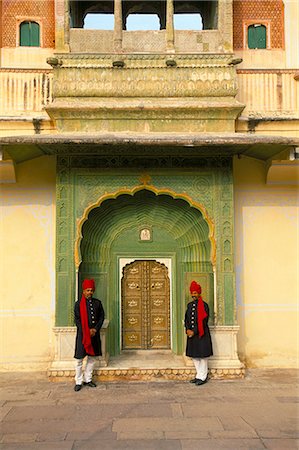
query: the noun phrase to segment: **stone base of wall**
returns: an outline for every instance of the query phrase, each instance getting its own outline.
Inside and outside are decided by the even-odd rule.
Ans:
[[[57,375],[58,372],[66,373],[73,370],[75,364],[74,355],[74,351],[76,331],[76,327],[54,327],[53,330],[55,337],[55,354],[54,359],[49,369],[48,368],[49,373],[55,373]],[[109,324],[109,322],[106,318],[100,332],[102,347],[102,356],[99,357],[97,363],[95,367],[96,369],[108,366],[109,359],[109,355],[106,350],[106,337],[107,331]],[[63,376],[69,376],[68,374]]]
[[[101,333],[102,347],[103,356],[99,358],[94,373],[94,377],[100,381],[134,381],[187,380],[195,376],[193,364],[191,359],[185,356],[182,359],[182,366],[171,367],[171,360],[165,358],[165,367],[161,367],[160,363],[155,366],[154,360],[152,367],[142,367],[142,361],[134,360],[134,367],[130,367],[130,363],[126,364],[123,360],[121,364],[117,365],[117,357],[114,358],[113,365],[109,367],[109,355],[106,350],[106,337],[109,321],[105,320]],[[211,328],[214,353],[213,357],[209,358],[209,374],[210,378],[219,379],[231,379],[244,377],[245,373],[244,365],[240,362],[237,353],[237,343],[236,338],[239,327],[235,326],[215,326]],[[76,327],[55,327],[54,332],[56,341],[55,358],[48,370],[48,375],[52,380],[59,381],[65,379],[73,379],[75,374],[75,362],[73,357]]]

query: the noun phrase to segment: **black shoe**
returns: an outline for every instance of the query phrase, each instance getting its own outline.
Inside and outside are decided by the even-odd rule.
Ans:
[[[205,380],[198,379],[195,383],[197,386],[202,385],[206,383],[207,383],[208,379],[207,377]]]
[[[194,384],[198,381],[200,381],[196,378],[193,379],[188,382],[190,383],[194,383]]]
[[[97,386],[94,382],[90,381],[91,382],[84,382],[83,384],[90,387],[96,387]]]
[[[82,386],[83,385],[77,384],[76,384],[74,388],[74,392],[75,391],[77,392],[81,390]]]

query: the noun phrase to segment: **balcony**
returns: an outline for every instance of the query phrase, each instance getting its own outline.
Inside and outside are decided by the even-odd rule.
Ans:
[[[299,118],[299,85],[295,70],[257,69],[251,70],[237,70],[238,84],[238,90],[237,99],[246,106],[241,115],[256,118],[269,118],[273,119],[290,118]]]
[[[295,70],[272,70],[237,70],[238,92],[236,98],[239,102],[247,105],[242,113],[242,117],[277,119],[299,119],[299,88]],[[44,108],[53,101],[53,78],[52,69],[6,69],[0,68],[0,116],[1,120],[31,119],[35,117],[41,117],[48,118]]]
[[[0,115],[1,119],[6,118],[16,119],[16,118],[41,116],[42,115],[47,116],[44,110],[45,106],[52,102],[52,70],[40,69],[8,69],[0,68]]]

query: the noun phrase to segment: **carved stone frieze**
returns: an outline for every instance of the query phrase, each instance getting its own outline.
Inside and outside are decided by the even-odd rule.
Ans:
[[[124,156],[120,155],[106,156],[95,155],[77,156],[79,154],[91,152],[87,146],[76,146],[76,156],[68,158],[70,162],[70,166],[73,168],[92,169],[87,171],[91,173],[93,168],[119,168],[123,167],[130,168],[149,168],[153,169],[182,168],[188,169],[197,168],[205,169],[206,168],[216,168],[223,169],[231,167],[231,158],[222,156],[203,158],[205,157],[179,156],[163,156],[163,151],[166,151],[166,148],[151,148],[151,155],[141,156],[143,155],[130,155]],[[199,174],[194,187],[203,190],[208,189],[208,181]],[[57,157],[58,161],[63,160],[63,157]],[[72,149],[68,149],[69,154]]]
[[[61,67],[54,69],[55,73],[53,85],[53,94],[55,98],[60,97],[121,97],[167,97],[235,97],[237,93],[237,86],[236,71],[233,66],[217,67],[178,67],[174,69],[165,68],[128,68],[124,70],[116,70],[111,67],[86,67],[80,65],[73,67]]]

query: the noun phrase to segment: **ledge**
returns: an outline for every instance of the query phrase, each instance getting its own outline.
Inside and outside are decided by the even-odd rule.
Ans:
[[[124,133],[67,133],[0,137],[0,145],[3,145],[13,159],[17,162],[32,158],[32,154],[41,155],[61,155],[65,156],[80,155],[113,155],[130,155],[153,156],[154,152],[172,156],[180,155],[193,157],[198,156],[210,157],[221,156],[245,155],[266,161],[284,150],[289,150],[299,146],[299,138],[268,135],[261,135],[242,133],[190,133],[186,134],[178,133]]]

